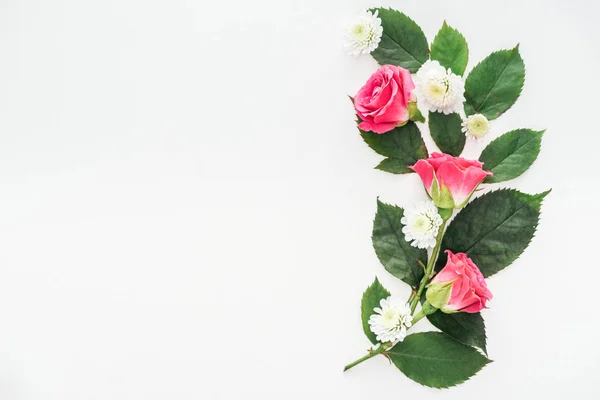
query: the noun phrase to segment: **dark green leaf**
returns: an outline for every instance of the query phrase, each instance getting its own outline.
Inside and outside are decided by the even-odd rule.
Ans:
[[[372,241],[376,254],[386,270],[396,277],[407,283],[412,287],[416,287],[419,283],[424,273],[422,268],[416,260],[420,260],[425,265],[427,261],[427,253],[425,249],[419,249],[410,245],[405,239],[402,229],[403,225],[400,222],[404,212],[402,208],[384,203],[377,200],[377,213],[374,221]]]
[[[379,134],[372,132],[360,131],[363,140],[377,153],[388,158],[381,163],[375,168],[397,174],[414,172],[406,167],[414,165],[419,159],[428,158],[427,150],[418,128],[414,122],[409,121],[407,124],[401,127],[397,127],[390,131],[383,134]]]
[[[488,176],[484,182],[489,183],[493,183],[505,181],[516,178],[526,171],[533,163],[536,159],[540,150],[541,142],[544,131],[535,131],[528,129],[519,129],[507,133],[492,141],[483,151],[479,159],[484,163],[484,168],[494,173],[494,176]]]
[[[445,388],[457,385],[464,382],[481,370],[490,360],[473,348],[460,343],[443,333],[435,332],[424,332],[410,335],[387,352],[394,365],[402,371],[409,378],[423,385],[436,388]]]
[[[394,158],[386,158],[379,163],[375,168],[383,171],[388,172],[395,174],[402,174],[414,172],[414,171],[407,167],[404,162],[398,159]]]
[[[462,152],[464,148],[466,140],[466,136],[462,131],[462,121],[460,116],[455,113],[446,115],[446,114],[434,112],[429,112],[429,125],[431,136],[440,150],[445,153],[455,156],[459,156]]]
[[[376,278],[372,285],[367,288],[363,295],[361,303],[361,315],[363,330],[370,341],[374,344],[378,343],[376,336],[371,330],[368,321],[370,317],[374,312],[373,309],[380,306],[380,300],[384,299],[390,296],[390,292],[385,289]]]
[[[449,314],[444,314],[441,310],[427,316],[428,320],[437,328],[444,332],[456,340],[464,344],[477,347],[487,354],[486,345],[486,338],[484,321],[480,313],[464,313],[464,312]]]
[[[422,30],[414,21],[404,14],[396,10],[380,8],[375,8],[370,10],[372,12],[378,11],[378,15],[382,22],[383,34],[380,42],[378,46],[371,54],[377,60],[380,65],[389,64],[400,66],[414,73],[429,59],[429,52],[427,40]]]
[[[525,80],[525,68],[517,47],[511,50],[503,50],[493,53],[476,66],[470,73],[465,82],[465,114],[470,115],[478,113],[485,115],[490,120],[496,119],[513,105],[520,95]]]
[[[443,67],[451,69],[455,74],[463,76],[468,62],[468,46],[466,41],[462,34],[449,26],[444,22],[442,27],[434,39],[431,48],[431,60],[437,60]]]
[[[491,276],[509,265],[520,256],[527,247],[534,235],[539,219],[542,200],[550,191],[534,195],[530,195],[511,189],[503,189],[487,193],[468,204],[451,222],[444,236],[441,246],[442,250],[450,250],[455,253],[460,252],[466,253],[479,268],[485,277]],[[447,255],[441,253],[436,266],[437,271],[446,264]]]

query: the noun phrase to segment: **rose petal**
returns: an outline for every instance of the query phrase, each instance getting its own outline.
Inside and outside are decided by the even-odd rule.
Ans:
[[[454,162],[444,162],[436,171],[436,175],[441,184],[445,185],[449,189],[452,194],[455,204],[459,205],[460,204],[467,200],[474,190],[490,173],[479,168],[475,167],[469,167],[465,169],[460,169]]]
[[[378,134],[382,134],[388,132],[392,130],[396,127],[396,123],[380,123],[378,124],[373,122],[367,121],[362,121],[358,126],[360,130],[367,131],[371,131]]]
[[[434,169],[432,165],[426,160],[419,160],[414,166],[409,167],[419,175],[423,183],[425,188],[429,195],[431,195],[432,185],[435,175]]]

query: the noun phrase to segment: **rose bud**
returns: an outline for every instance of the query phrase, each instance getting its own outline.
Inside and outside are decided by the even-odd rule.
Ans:
[[[468,256],[464,253],[453,254],[450,250],[447,250],[448,257],[446,266],[437,274],[431,282],[426,292],[426,299],[433,306],[445,313],[465,312],[470,313],[476,313],[486,307],[486,302],[492,299],[492,294],[487,288],[486,282],[482,274],[478,268]]]
[[[407,123],[413,117],[418,120],[422,120],[422,117],[416,108],[416,104],[411,104],[409,111],[409,103],[416,103],[413,93],[415,87],[409,71],[401,67],[390,65],[383,65],[371,76],[367,82],[358,92],[354,98],[354,104],[356,112],[361,121],[358,126],[362,131],[372,131],[378,134],[382,134]]]
[[[491,172],[483,170],[481,161],[470,160],[441,153],[432,153],[430,158],[420,160],[410,168],[414,170],[420,177],[424,185],[427,192],[434,202],[437,207],[445,209],[462,208],[468,201],[479,184],[488,176],[494,175]]]

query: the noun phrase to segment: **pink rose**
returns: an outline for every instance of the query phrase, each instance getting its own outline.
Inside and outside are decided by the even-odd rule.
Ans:
[[[447,250],[448,258],[446,266],[435,276],[428,288],[426,294],[427,301],[435,307],[446,313],[462,312],[475,313],[486,307],[486,302],[492,299],[492,294],[487,288],[486,282],[482,274],[478,268],[468,256],[464,253],[453,254],[450,250]]]
[[[426,190],[438,208],[461,208],[467,203],[477,186],[488,176],[494,175],[490,172],[482,169],[483,164],[479,161],[469,160],[440,153],[432,153],[431,157],[425,160],[420,160],[410,168],[416,171],[422,180]]]
[[[391,65],[383,65],[372,75],[364,86],[359,90],[354,99],[354,104],[356,111],[362,122],[358,125],[361,130],[374,132],[380,134],[390,131],[397,126],[405,124],[410,118],[408,102],[414,102],[412,94],[415,87],[409,71],[400,67]]]

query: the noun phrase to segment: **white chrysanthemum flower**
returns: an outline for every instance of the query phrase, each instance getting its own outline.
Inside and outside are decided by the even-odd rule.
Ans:
[[[381,24],[381,20],[378,16],[378,10],[374,14],[367,10],[366,12],[356,17],[355,20],[348,24],[346,28],[345,41],[345,47],[350,48],[350,54],[355,55],[371,53],[379,44],[383,31]]]
[[[383,343],[388,342],[396,343],[402,341],[406,337],[407,331],[412,325],[412,320],[411,311],[409,305],[402,301],[393,297],[389,297],[380,301],[380,307],[373,308],[375,313],[371,315],[368,321],[371,330],[376,336],[377,340]]]
[[[430,111],[437,112],[441,112],[445,114],[458,113],[463,110],[463,104],[465,100],[464,93],[465,89],[463,79],[459,76],[441,66],[437,60],[427,60],[417,72],[415,81],[418,98],[423,101],[426,108]]]
[[[463,120],[462,125],[462,130],[467,137],[471,137],[477,139],[481,138],[487,134],[489,130],[489,121],[484,115],[480,114],[476,114],[467,117]]]
[[[411,242],[412,247],[425,248],[434,247],[439,229],[443,221],[433,201],[424,201],[419,203],[412,209],[406,210],[400,222],[405,226],[401,229],[405,236],[406,241]]]

